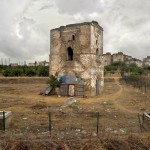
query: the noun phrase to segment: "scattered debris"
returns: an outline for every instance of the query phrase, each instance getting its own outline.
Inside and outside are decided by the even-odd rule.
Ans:
[[[75,110],[79,110],[78,105],[77,106],[78,101],[73,97],[71,97],[67,99],[64,103],[65,104],[61,106],[60,111],[63,111],[65,107],[66,108],[71,108]]]
[[[105,131],[108,132],[112,131],[112,128],[106,128]]]
[[[51,94],[49,93],[54,89],[52,87],[48,87],[45,92],[45,95]]]
[[[97,133],[96,132],[92,132],[92,136],[96,137],[97,135]]]
[[[40,91],[39,95],[45,95],[46,90],[48,87]]]
[[[109,109],[104,110],[108,113],[112,112],[109,110],[111,109]]]
[[[69,105],[74,104],[72,103],[77,103],[77,100],[73,97],[71,97],[67,99],[64,103],[64,104]]]
[[[40,91],[39,95],[46,95],[50,94],[50,92],[54,89],[51,87],[46,87],[48,88],[41,90],[43,91]]]
[[[77,110],[79,109],[77,105],[74,103],[70,105],[67,107]]]
[[[143,128],[147,131],[150,131],[150,112],[146,112],[144,114],[143,112],[143,117],[142,120],[143,118],[142,123]]]
[[[110,105],[113,105],[113,103],[109,101],[105,101],[100,104],[104,106]]]
[[[119,129],[120,133],[122,134],[126,134],[127,133],[127,129]]]
[[[37,104],[33,106],[30,107],[35,110],[36,110],[48,108],[47,107],[45,104]]]

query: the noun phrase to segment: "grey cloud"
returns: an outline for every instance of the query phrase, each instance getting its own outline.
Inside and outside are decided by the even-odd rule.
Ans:
[[[150,6],[150,0],[134,0],[130,1],[124,0],[82,0],[42,0],[22,0],[21,2],[18,0],[8,2],[3,0],[0,3],[0,21],[1,19],[0,28],[0,52],[9,57],[32,60],[43,56],[43,59],[49,55],[49,30],[53,28],[68,24],[73,23],[96,20],[103,27],[104,31],[104,52],[112,52],[122,51],[126,54],[132,55],[134,57],[141,58],[145,57],[149,55],[150,43],[149,45],[150,37],[150,12],[149,14]]]
[[[43,10],[48,9],[54,6],[52,5],[46,5],[42,6],[39,10]]]
[[[24,17],[20,23],[17,25],[19,25],[18,28],[19,32],[18,33],[23,39],[27,39],[31,36],[32,32],[33,26],[35,22],[33,19],[26,18]]]
[[[1,52],[8,56],[8,57],[25,60],[29,59],[32,60],[32,58],[36,55],[41,55],[47,50],[45,44],[46,46],[48,42],[46,38],[42,34],[42,38],[41,36],[36,29],[34,24],[35,22],[34,20],[26,18],[22,18],[24,19],[10,30],[11,34],[6,31],[1,34],[3,35],[0,39],[0,46]]]
[[[146,55],[150,55],[149,51],[150,47],[149,40],[150,42],[150,27],[149,29],[150,23],[149,25],[150,20],[150,16],[149,11],[150,7],[150,3],[147,3],[147,1],[138,0],[126,1],[125,0],[119,1],[116,0],[112,5],[105,13],[99,15],[101,19],[98,19],[99,23],[101,21],[103,25],[104,31],[104,46],[105,52],[109,51],[113,52],[122,51],[135,57],[142,59],[142,58],[148,56]]]
[[[58,9],[60,13],[69,14],[71,15],[74,14],[81,12],[83,13],[86,12],[88,13],[93,12],[101,8],[99,7],[100,1],[98,0],[73,0],[66,1],[60,0],[55,0],[55,2],[58,7]]]
[[[0,51],[1,55],[0,58],[3,54],[3,56],[10,57],[11,59],[15,59],[28,60],[32,61],[33,57],[36,61],[36,57],[44,55],[49,53],[49,44],[48,39],[45,35],[41,34],[41,30],[37,27],[36,22],[31,15],[30,18],[26,17],[28,15],[26,15],[28,11],[32,6],[33,8],[32,1],[26,1],[26,4],[24,1],[22,5],[19,5],[22,9],[20,8],[18,9],[18,0],[15,0],[15,3],[13,3],[13,10],[11,7],[7,2],[4,6],[4,9],[0,9],[0,18],[2,21],[0,25],[1,30],[0,31]],[[9,12],[5,11],[9,8]],[[0,2],[1,5],[3,3],[1,2]]]

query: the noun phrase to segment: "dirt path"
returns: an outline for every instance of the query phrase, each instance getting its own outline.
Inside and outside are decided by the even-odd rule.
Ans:
[[[124,91],[125,93],[124,88],[126,88],[124,85],[124,87],[120,84],[118,79],[116,77],[115,82],[118,87],[119,85],[119,90],[115,93],[111,94],[107,96],[107,99],[110,99],[112,101],[116,108],[123,112],[132,113],[138,113],[138,111],[132,109],[132,110],[128,108],[127,107],[127,106],[121,104],[118,100],[122,98],[125,94],[124,95]]]

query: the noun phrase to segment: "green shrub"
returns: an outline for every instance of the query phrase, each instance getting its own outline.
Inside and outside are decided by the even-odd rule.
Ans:
[[[3,74],[4,77],[8,77],[11,76],[11,69],[8,69],[4,70],[2,74]]]
[[[55,76],[51,75],[47,81],[47,85],[48,84],[52,87],[54,88],[60,85],[60,82]]]
[[[30,76],[35,76],[36,74],[36,72],[32,69],[28,68],[30,69],[26,69],[25,74],[27,76],[32,77]]]
[[[23,74],[22,70],[17,68],[16,69],[12,69],[11,72],[11,76],[13,77],[14,76],[18,76],[16,77],[21,76],[23,75]]]

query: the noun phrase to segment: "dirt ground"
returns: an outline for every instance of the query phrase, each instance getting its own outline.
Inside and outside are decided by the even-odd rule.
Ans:
[[[47,80],[44,78],[39,80],[34,78],[30,79],[13,79],[9,78],[7,79],[0,79],[0,111],[12,111],[12,120],[10,125],[5,132],[1,131],[0,138],[7,139],[11,139],[12,137],[18,139],[39,139],[45,137],[54,137],[60,139],[65,139],[69,137],[75,137],[79,138],[84,137],[91,137],[95,138],[97,135],[100,136],[106,134],[113,136],[126,136],[132,134],[145,134],[149,138],[150,136],[148,131],[144,131],[141,133],[141,130],[139,122],[138,113],[143,115],[143,112],[150,112],[150,89],[147,89],[146,93],[122,82],[121,83],[119,78],[115,78],[110,80],[106,80],[104,90],[101,95],[91,98],[75,98],[78,102],[75,104],[67,107],[63,107],[68,97],[47,96],[39,95],[40,91],[48,86],[45,82]],[[51,112],[51,118],[49,118],[49,112]],[[98,113],[99,111],[99,120],[98,117]]]

